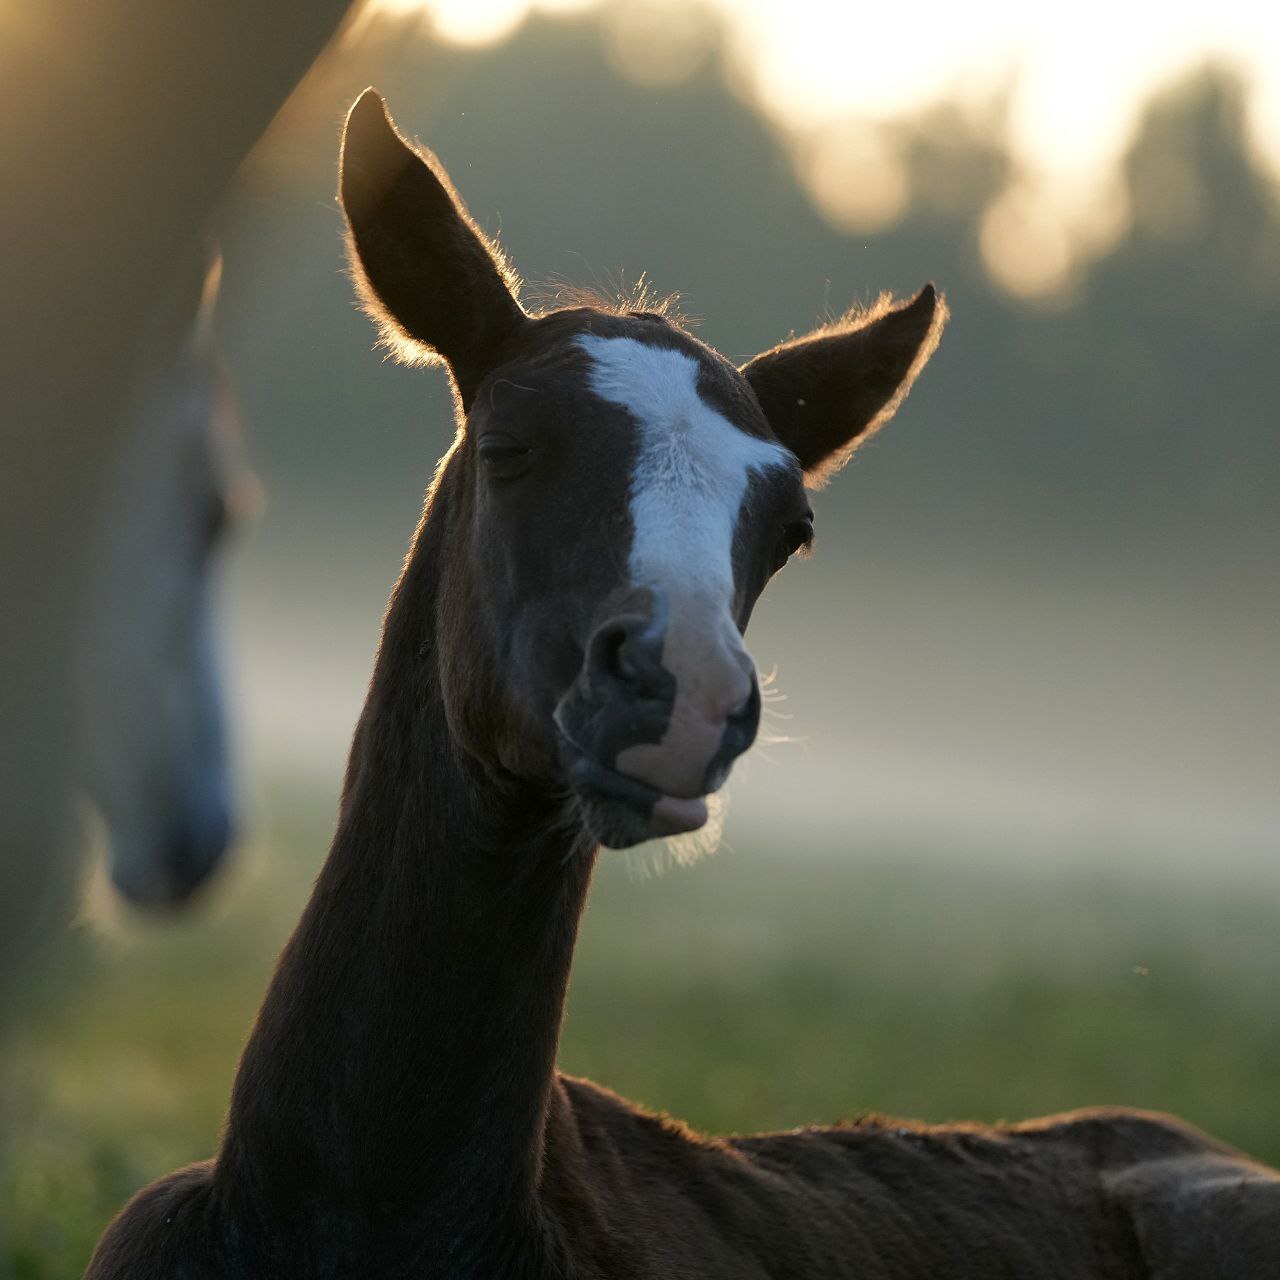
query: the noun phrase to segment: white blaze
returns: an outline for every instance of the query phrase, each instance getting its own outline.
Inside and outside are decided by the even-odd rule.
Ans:
[[[623,337],[585,335],[576,341],[593,358],[588,384],[598,397],[627,409],[637,425],[639,447],[629,489],[633,539],[628,563],[633,585],[659,587],[678,597],[693,597],[727,610],[733,595],[732,546],[734,533],[750,475],[771,467],[795,465],[783,446],[747,434],[706,403],[697,392],[699,362],[684,352]]]

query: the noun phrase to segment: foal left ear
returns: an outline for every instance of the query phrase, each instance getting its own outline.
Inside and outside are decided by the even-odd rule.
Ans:
[[[798,457],[809,485],[818,487],[847,461],[856,447],[892,416],[937,345],[948,313],[944,301],[928,283],[911,302],[894,307],[887,294],[869,311],[778,346],[754,358],[741,368],[779,441]]]
[[[504,345],[528,319],[513,295],[517,280],[497,251],[479,231],[435,156],[406,144],[389,117],[384,102],[373,89],[366,89],[351,109],[343,131],[339,193],[349,228],[349,248],[358,288],[367,307],[398,354],[413,359],[439,355],[447,362],[464,409],[469,406],[478,384],[497,362]]]

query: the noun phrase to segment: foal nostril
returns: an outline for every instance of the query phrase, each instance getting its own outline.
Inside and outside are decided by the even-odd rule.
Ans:
[[[643,682],[645,671],[644,656],[637,642],[637,638],[619,630],[609,640],[614,646],[612,652],[612,670],[616,677],[625,683],[635,685]]]
[[[635,698],[670,700],[674,692],[674,678],[662,667],[663,630],[650,619],[639,617],[623,617],[609,620],[598,628],[588,643],[586,669],[591,686],[597,694],[606,694],[621,688]]]
[[[704,785],[707,791],[717,791],[727,779],[733,762],[753,744],[757,733],[760,715],[761,703],[758,684],[753,675],[750,693],[728,714],[719,747],[706,770]]]
[[[757,733],[760,715],[761,702],[758,684],[753,677],[749,694],[728,715],[722,740],[721,754],[733,759],[751,746]]]
[[[756,727],[760,722],[760,687],[753,676],[751,680],[751,691],[727,716],[727,732],[736,735],[735,740],[746,739],[746,745],[743,750],[754,741]]]

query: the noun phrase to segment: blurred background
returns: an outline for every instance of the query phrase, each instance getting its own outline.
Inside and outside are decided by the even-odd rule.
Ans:
[[[387,364],[351,297],[333,191],[340,120],[366,83],[382,90],[402,131],[438,152],[472,210],[547,305],[568,285],[678,292],[700,338],[740,359],[880,293],[937,281],[954,313],[941,347],[899,415],[816,500],[818,550],[772,585],[748,637],[761,670],[776,671],[771,737],[735,770],[720,853],[660,875],[661,851],[603,859],[575,971],[561,1065],[717,1131],[800,1125],[877,1109],[929,1120],[1012,1118],[1105,1101],[1176,1111],[1271,1163],[1280,1163],[1280,677],[1280,72],[1280,21],[1256,4],[1170,5],[1145,20],[1117,5],[1051,9],[996,3],[895,10],[813,0],[373,1],[354,14],[253,148],[211,225],[225,260],[216,329],[266,502],[228,550],[231,727],[249,811],[236,861],[186,913],[155,920],[121,907],[91,860],[78,921],[27,978],[6,1047],[5,1263],[16,1277],[75,1277],[109,1216],[146,1179],[212,1152],[235,1061],[268,975],[324,854],[383,607],[453,420],[443,374]]]

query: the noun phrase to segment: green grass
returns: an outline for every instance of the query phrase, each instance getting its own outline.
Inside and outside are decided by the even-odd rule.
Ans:
[[[1275,883],[1214,886],[1092,871],[974,868],[894,850],[795,858],[755,851],[738,836],[734,848],[694,867],[645,880],[623,856],[604,858],[584,925],[561,1056],[562,1066],[712,1131],[740,1131],[829,1121],[873,1110],[933,1120],[1018,1118],[1091,1103],[1120,1103],[1175,1111],[1269,1162],[1280,1163],[1280,998],[1275,979],[1280,950],[1280,892]],[[212,1152],[238,1053],[279,945],[291,927],[327,839],[328,805],[297,798],[275,822],[272,847],[252,855],[212,911],[185,921],[131,927],[124,942],[81,929],[58,959],[45,999],[21,1025],[6,1065],[19,1104],[9,1118],[3,1207],[11,1271],[22,1280],[78,1277],[105,1222],[134,1189],[163,1171]]]

